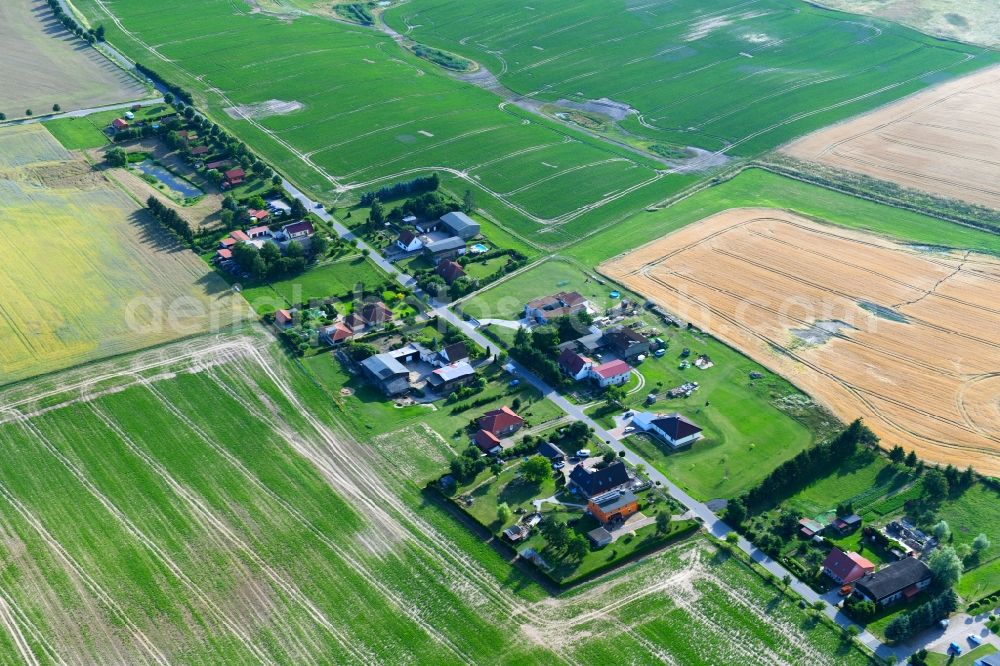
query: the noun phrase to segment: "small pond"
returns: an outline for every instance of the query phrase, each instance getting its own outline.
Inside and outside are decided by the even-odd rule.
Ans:
[[[191,198],[201,196],[203,191],[187,181],[172,173],[160,164],[147,159],[135,165],[140,171],[155,178],[169,188],[184,198]]]

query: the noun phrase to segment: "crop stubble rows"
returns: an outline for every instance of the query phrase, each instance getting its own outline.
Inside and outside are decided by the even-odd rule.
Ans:
[[[995,296],[1000,285],[1000,263],[982,254],[931,252],[862,233],[820,224],[790,213],[771,209],[734,209],[708,218],[602,265],[602,271],[715,335],[788,378],[846,421],[863,415],[889,446],[900,444],[937,463],[972,464],[986,475],[1000,472],[1000,440],[995,425],[1000,417],[1000,313]],[[808,343],[792,332],[810,329],[819,323],[838,329],[824,342],[817,342],[815,329],[805,333]]]

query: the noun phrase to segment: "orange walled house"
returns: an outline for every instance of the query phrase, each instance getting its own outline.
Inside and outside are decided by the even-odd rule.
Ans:
[[[636,496],[630,490],[620,491],[616,490],[591,498],[588,504],[588,511],[603,525],[614,522],[623,522],[630,516],[638,512],[638,505]]]

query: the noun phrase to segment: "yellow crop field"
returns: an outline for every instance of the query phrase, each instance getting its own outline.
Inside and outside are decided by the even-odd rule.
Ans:
[[[95,171],[79,156],[66,152],[40,124],[0,130],[0,294],[0,384],[228,325],[244,316],[246,303],[193,254],[179,247],[159,230],[137,203]]]
[[[956,199],[993,208],[1000,208],[1000,166],[994,158],[1000,142],[996,128],[1000,122],[1000,67],[995,66],[942,84],[850,120],[816,131],[785,146],[782,151],[796,158],[863,174],[943,197]]]
[[[1000,435],[995,427],[1000,415],[1000,313],[996,298],[1000,284],[1000,263],[994,258],[969,252],[937,252],[893,242],[874,235],[820,224],[788,212],[774,209],[734,209],[709,217],[602,265],[601,272],[657,302],[790,379],[846,422],[862,416],[888,447],[899,444],[931,462],[973,466],[986,475],[1000,474]]]

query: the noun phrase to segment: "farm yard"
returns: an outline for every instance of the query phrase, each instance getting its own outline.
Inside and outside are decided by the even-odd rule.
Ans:
[[[165,77],[192,91],[215,121],[242,138],[285,175],[327,204],[351,204],[365,191],[432,171],[462,179],[453,189],[476,188],[479,204],[510,230],[535,236],[546,245],[566,244],[580,232],[606,224],[605,207],[637,210],[666,198],[694,180],[694,175],[662,173],[660,163],[630,150],[603,142],[499,101],[493,94],[451,78],[436,66],[400,48],[392,38],[373,30],[303,14],[291,22],[222,0],[186,0],[156,9],[139,0],[100,3],[84,0],[76,4],[92,23],[106,23],[110,42]],[[226,109],[256,105],[271,99],[302,105],[296,111],[272,115],[238,114],[235,120]],[[125,30],[112,25],[105,11],[113,11]],[[247,41],[267,46],[266,50],[244,48]]]
[[[766,151],[794,137],[997,61],[997,55],[957,43],[946,43],[898,25],[856,17],[789,0],[770,0],[741,4],[724,0],[632,3],[591,0],[567,4],[551,0],[531,3],[529,7],[478,0],[460,3],[418,0],[391,7],[384,16],[390,27],[409,38],[460,54],[481,63],[517,94],[536,104],[550,104],[563,111],[580,109],[618,124],[622,134],[644,148],[656,144],[750,156]]]
[[[696,537],[629,567],[629,573],[583,586],[566,597],[551,598],[470,537],[437,504],[426,502],[407,473],[392,463],[412,446],[440,461],[448,449],[420,444],[420,429],[396,440],[397,450],[360,446],[338,427],[330,399],[263,337],[248,334],[202,338],[18,385],[4,392],[0,441],[23,452],[0,463],[0,501],[8,507],[0,519],[8,565],[0,581],[4,605],[3,661],[57,663],[73,655],[91,663],[283,663],[424,660],[445,663],[491,660],[498,654],[515,663],[552,663],[558,650],[574,661],[614,655],[645,661],[697,655],[711,662],[737,653],[754,663],[868,663],[864,656],[743,565]],[[354,632],[358,622],[380,627],[378,632]],[[700,629],[675,633],[680,625]]]
[[[59,104],[63,112],[139,99],[148,95],[145,87],[67,31],[49,12],[43,0],[21,0],[0,5],[0,43],[5,44],[0,59],[0,110],[9,118],[22,117],[29,108],[36,115],[50,113],[54,104]]]
[[[224,326],[244,317],[246,305],[194,255],[183,251],[146,218],[139,205],[95,171],[81,158],[68,153],[40,124],[0,129],[0,228],[5,232],[0,256],[6,269],[0,276],[0,288],[4,295],[2,310],[6,324],[0,337],[0,384]]]
[[[983,255],[926,250],[905,246],[875,236],[822,225],[780,210],[743,209],[721,213],[602,265],[601,271],[723,340],[790,380],[846,422],[862,415],[888,446],[899,444],[932,462],[972,465],[983,474],[997,474],[1000,444],[995,427],[997,417],[995,370],[1000,316],[992,307],[1000,273],[1000,263]]]
[[[998,121],[997,103],[1000,98],[1000,68],[993,67],[940,85],[865,115],[821,130],[795,141],[781,150],[796,158],[854,172],[934,194],[996,209],[1000,207],[1000,167],[993,160],[1000,140],[993,131]]]

